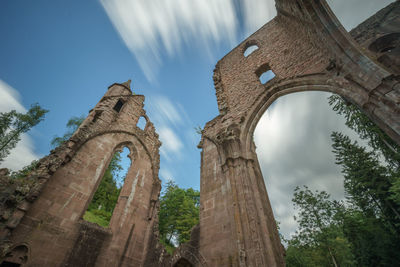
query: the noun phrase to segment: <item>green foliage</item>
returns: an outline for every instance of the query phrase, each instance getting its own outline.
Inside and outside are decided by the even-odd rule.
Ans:
[[[74,133],[79,127],[82,123],[84,121],[85,117],[83,115],[78,117],[73,117],[69,119],[66,126],[67,126],[67,132],[61,137],[55,136],[51,141],[51,143],[52,147],[56,147],[62,144],[68,140]]]
[[[343,228],[346,236],[352,245],[352,251],[355,256],[358,265],[363,266],[398,266],[400,263],[400,255],[396,252],[400,250],[400,233],[399,229],[400,223],[400,208],[399,203],[395,201],[399,198],[399,191],[395,188],[399,183],[399,170],[395,164],[389,164],[379,156],[379,152],[386,148],[369,151],[365,148],[352,141],[346,136],[342,134],[334,132],[332,133],[333,147],[333,151],[336,157],[336,162],[342,166],[342,172],[344,175],[344,184],[347,202],[350,206],[343,214],[344,223]]]
[[[28,131],[43,120],[45,115],[49,111],[42,108],[37,104],[33,104],[29,110],[25,114],[19,113],[14,110],[4,113],[0,113],[0,162],[4,160],[5,157],[7,157],[11,149],[15,148],[16,144],[20,141],[20,135]]]
[[[400,147],[356,107],[348,103],[339,96],[334,95],[329,98],[329,102],[337,113],[345,116],[347,126],[357,132],[361,139],[365,140],[372,149],[368,149],[361,146],[342,133],[333,132],[331,136],[333,143],[332,147],[336,158],[336,163],[341,166],[344,177],[344,185],[346,201],[342,203],[328,200],[328,194],[321,192],[312,193],[308,188],[304,190],[296,189],[293,200],[296,207],[300,209],[299,216],[300,231],[288,242],[286,260],[288,266],[400,266],[400,260],[400,203]]]
[[[108,227],[111,217],[112,213],[107,212],[102,210],[87,210],[84,215],[83,218],[85,220],[90,222],[95,223],[103,227]]]
[[[117,178],[118,172],[122,171],[122,166],[120,165],[121,157],[120,152],[116,152],[113,157],[92,199],[84,216],[84,219],[90,222],[96,223],[104,227],[108,227],[113,211],[118,200],[119,194],[121,189],[117,187],[116,176]]]
[[[165,190],[160,199],[159,228],[162,242],[169,247],[172,247],[175,240],[179,244],[186,242],[190,239],[190,235],[192,227],[199,223],[199,211],[200,195],[199,191],[191,189],[193,188],[185,189],[179,188],[173,181],[169,181]]]
[[[390,165],[391,168],[400,168],[400,147],[389,137],[373,122],[363,113],[362,113],[358,107],[347,102],[341,97],[337,95],[331,95],[329,98],[329,103],[337,114],[344,116],[346,120],[346,124],[349,128],[354,130],[358,133],[360,138],[367,141],[369,146],[375,151],[380,154],[385,158],[386,163]]]
[[[293,202],[295,207],[298,211],[298,218],[295,217],[299,224],[299,229],[289,243],[286,257],[288,266],[336,266],[341,265],[345,266],[350,265],[353,261],[353,256],[350,249],[350,245],[345,237],[341,227],[342,223],[338,215],[343,207],[342,203],[329,200],[330,196],[324,191],[314,193],[305,186],[303,190],[296,186],[294,193]]]
[[[344,176],[344,186],[347,194],[347,198],[351,204],[361,209],[368,216],[376,215],[385,217],[392,225],[400,224],[400,215],[399,217],[400,207],[392,200],[399,198],[396,194],[396,183],[398,183],[400,172],[389,167],[392,165],[382,165],[379,158],[375,150],[371,151],[367,151],[364,147],[359,146],[356,142],[351,142],[350,138],[340,133],[332,132],[333,147],[333,151],[336,157],[336,163],[341,165]]]
[[[121,157],[119,152],[114,154],[114,155],[96,191],[90,204],[89,205],[88,210],[103,210],[112,213],[117,202],[120,191],[117,186],[115,178],[118,172],[122,170],[120,163]]]

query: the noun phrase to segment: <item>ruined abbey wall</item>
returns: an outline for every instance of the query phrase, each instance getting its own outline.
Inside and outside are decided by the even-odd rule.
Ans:
[[[345,31],[324,0],[276,0],[277,16],[240,44],[217,63],[214,73],[214,79],[219,115],[205,125],[199,146],[201,150],[201,179],[200,224],[193,228],[190,242],[179,247],[172,256],[168,256],[158,239],[158,199],[161,185],[158,178],[160,142],[153,126],[143,110],[144,97],[132,94],[128,83],[112,85],[69,141],[53,151],[39,162],[38,168],[25,179],[25,185],[7,180],[6,170],[0,170],[0,185],[5,188],[0,193],[0,260],[27,266],[284,266],[284,254],[253,142],[254,129],[266,109],[280,96],[296,92],[315,90],[336,93],[357,106],[400,145],[400,35],[400,1],[393,3],[349,33]],[[83,221],[82,217],[115,151],[122,149],[125,145],[130,149],[132,162],[109,226],[105,228]],[[265,71],[272,71],[276,77],[262,85],[259,78]],[[135,126],[142,115],[148,122],[143,130]],[[245,50],[254,44],[259,48],[248,56],[244,55]]]
[[[295,1],[281,0],[276,2],[278,15],[272,20],[240,44],[217,63],[214,73],[214,79],[220,115],[205,125],[199,147],[202,148],[201,183],[200,238],[199,252],[201,256],[207,259],[207,266],[284,266],[283,251],[279,238],[276,225],[253,143],[253,133],[259,120],[266,110],[278,97],[290,93],[315,90],[332,92],[340,95],[350,102],[356,105],[398,143],[400,143],[400,80],[399,73],[395,67],[400,38],[393,38],[389,44],[381,43],[380,49],[375,49],[373,44],[377,39],[400,31],[397,14],[400,9],[400,5],[397,1],[352,32],[363,48],[342,27],[328,6],[325,1]],[[263,85],[259,79],[261,74],[270,70],[276,75],[273,79]],[[253,44],[259,48],[246,57],[244,52]],[[383,56],[391,60],[377,60]]]

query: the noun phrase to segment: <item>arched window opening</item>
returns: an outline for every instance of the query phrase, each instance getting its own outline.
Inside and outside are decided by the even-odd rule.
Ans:
[[[182,258],[178,260],[174,265],[174,267],[193,267],[193,264],[192,264],[187,260],[184,258]]]
[[[103,227],[108,227],[115,207],[117,203],[120,192],[125,180],[125,178],[131,165],[130,151],[128,147],[124,147],[122,150],[118,151],[114,154],[108,167],[105,172],[95,193],[83,217],[84,220],[97,224]]]
[[[392,214],[399,211],[400,205],[393,200],[396,183],[392,172],[399,173],[399,164],[396,159],[400,149],[393,140],[389,139],[383,132],[375,133],[377,129],[361,111],[338,96],[323,92],[306,92],[287,95],[278,98],[267,110],[261,118],[254,133],[254,139],[257,154],[275,217],[279,223],[280,233],[290,242],[285,244],[287,265],[295,265],[298,256],[310,265],[323,266],[333,265],[332,258],[336,259],[338,267],[348,261],[354,261],[355,267],[363,264],[355,255],[362,255],[364,262],[380,261],[392,254],[396,256],[399,247],[393,248],[389,244],[399,244],[399,238],[390,234],[395,229],[389,225],[400,220]],[[379,251],[373,248],[366,253],[364,245],[372,239],[378,242],[373,246],[386,247]],[[330,236],[331,243],[325,243],[319,238],[325,234]],[[376,232],[358,231],[371,226]],[[376,148],[372,149],[368,144],[371,139]],[[348,119],[340,114],[352,114]],[[331,251],[333,256],[329,254],[328,246]],[[389,206],[386,201],[392,201]],[[400,263],[400,256],[396,258]],[[350,122],[351,128],[346,125]],[[315,209],[315,213],[309,211]],[[384,140],[379,139],[384,136]]]
[[[144,118],[146,117],[141,116],[138,121],[137,125],[140,129],[144,130],[146,126],[147,122],[148,121]]]
[[[113,109],[118,112],[120,112],[121,109],[124,103],[120,98],[117,103],[115,105]]]
[[[261,84],[265,84],[271,80],[275,77],[275,73],[271,70],[268,64],[264,64],[258,68],[255,73],[259,79],[261,83]]]
[[[259,48],[258,46],[254,44],[255,45],[251,45],[245,49],[244,54],[245,57],[247,57]]]

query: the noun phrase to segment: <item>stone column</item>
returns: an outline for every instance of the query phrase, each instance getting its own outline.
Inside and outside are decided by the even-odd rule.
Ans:
[[[209,266],[284,266],[283,252],[273,215],[253,145],[252,151],[244,153],[242,142],[239,138],[237,127],[236,129],[225,131],[225,136],[218,136],[216,144],[207,139],[203,142],[201,183],[200,244],[200,252],[208,261]],[[250,155],[250,157],[243,156]]]

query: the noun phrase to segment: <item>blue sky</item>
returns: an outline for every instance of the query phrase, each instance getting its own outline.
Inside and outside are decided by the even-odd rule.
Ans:
[[[131,79],[134,93],[146,95],[145,108],[150,118],[154,123],[162,141],[160,178],[164,181],[172,178],[181,186],[199,189],[200,179],[200,152],[196,147],[201,137],[195,133],[194,127],[201,126],[218,115],[212,75],[216,62],[249,35],[272,18],[276,13],[273,0],[170,0],[90,0],[86,1],[70,0],[1,0],[0,5],[0,112],[16,109],[22,112],[29,108],[30,104],[37,102],[43,107],[50,110],[44,121],[23,137],[19,145],[1,166],[16,169],[27,164],[32,160],[49,154],[51,137],[64,134],[66,121],[73,116],[87,115],[89,110],[99,101],[109,85]],[[289,150],[291,141],[297,150],[288,153],[294,155],[305,148],[295,145],[302,143],[321,159],[331,159],[329,145],[329,133],[332,129],[343,128],[343,122],[331,112],[327,104],[317,112],[308,108],[326,98],[325,94],[304,96],[300,94],[278,100],[262,119],[255,135],[260,161],[275,214],[280,216],[286,233],[293,232],[294,222],[290,218],[290,199],[294,186],[308,182],[321,189],[330,188],[333,195],[339,198],[343,196],[340,178],[323,183],[320,174],[327,176],[340,176],[340,170],[331,164],[311,162],[311,166],[303,169],[304,163],[295,159],[278,169],[278,154],[287,159],[284,152]],[[346,28],[350,29],[392,1],[356,0],[329,0],[330,5]],[[308,131],[315,128],[321,143],[311,139],[303,141],[287,134],[295,129],[306,138],[312,136]],[[331,125],[308,125],[312,121],[331,122]],[[285,180],[287,187],[282,187],[282,177],[293,177]],[[318,144],[316,148],[310,148],[313,142]],[[316,112],[321,117],[315,118]]]

